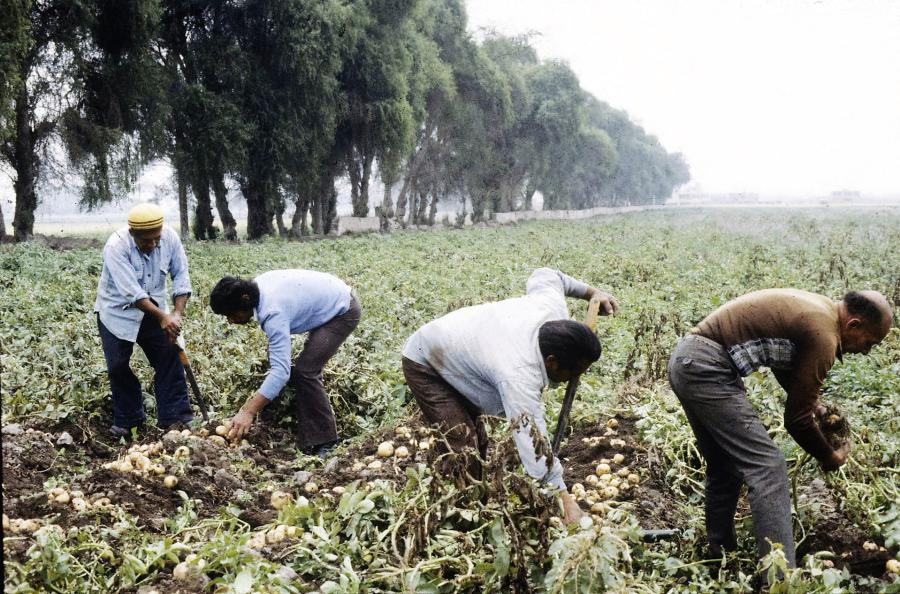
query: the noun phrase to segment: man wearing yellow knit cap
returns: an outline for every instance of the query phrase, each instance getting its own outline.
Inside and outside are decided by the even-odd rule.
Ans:
[[[142,348],[154,370],[154,393],[156,398],[158,427],[163,428],[192,421],[192,416],[184,373],[175,342],[181,330],[183,313],[191,292],[186,255],[178,234],[163,224],[163,213],[158,205],[146,203],[133,207],[128,216],[128,226],[112,233],[103,250],[103,263],[96,302],[94,306],[111,386],[113,409],[113,436],[126,436],[145,421],[141,384],[130,368],[130,359],[135,342]],[[171,275],[174,311],[169,312],[166,295],[166,275]]]

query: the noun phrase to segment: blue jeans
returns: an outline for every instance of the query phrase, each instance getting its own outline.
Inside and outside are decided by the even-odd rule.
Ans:
[[[725,348],[711,340],[695,335],[687,335],[676,347],[669,362],[668,371],[671,386],[682,405],[697,440],[697,446],[706,462],[706,516],[707,536],[712,552],[736,548],[734,517],[742,483],[746,483],[759,556],[763,556],[770,551],[769,541],[781,543],[790,568],[796,566],[789,485],[784,455],[773,441],[747,398],[743,382]]]
[[[142,320],[136,342],[143,350],[154,370],[154,392],[157,405],[158,426],[166,426],[179,422],[189,422],[193,417],[188,395],[184,369],[179,359],[177,346],[171,342],[156,320],[146,314]],[[114,425],[124,428],[130,428],[141,424],[145,419],[141,386],[129,365],[134,343],[117,338],[101,322],[98,315],[97,321],[111,386]]]

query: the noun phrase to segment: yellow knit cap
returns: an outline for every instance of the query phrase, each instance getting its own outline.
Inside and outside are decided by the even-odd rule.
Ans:
[[[159,206],[151,203],[143,203],[135,206],[131,209],[128,215],[128,224],[131,229],[138,230],[146,230],[160,228],[163,224],[163,211]]]

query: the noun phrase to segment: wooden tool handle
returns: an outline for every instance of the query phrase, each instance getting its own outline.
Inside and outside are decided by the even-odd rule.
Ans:
[[[588,303],[587,310],[585,317],[584,322],[592,331],[595,331],[599,316],[599,310],[601,302],[601,298],[595,295]]]

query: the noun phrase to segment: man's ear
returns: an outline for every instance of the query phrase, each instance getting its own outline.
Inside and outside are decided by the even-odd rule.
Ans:
[[[863,321],[858,318],[852,318],[848,320],[847,324],[847,328],[857,329],[858,328],[862,326],[862,322]]]

